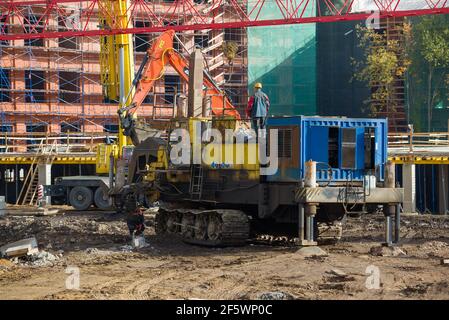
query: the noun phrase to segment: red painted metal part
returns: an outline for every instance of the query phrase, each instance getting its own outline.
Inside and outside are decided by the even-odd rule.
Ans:
[[[131,20],[128,29],[118,25],[112,17],[113,22],[109,25],[100,26],[92,21],[98,21],[99,16],[111,16],[111,12],[104,4],[111,0],[0,0],[0,40],[8,40],[110,35],[115,34],[162,32],[170,29],[178,31],[249,27],[312,23],[319,23],[354,20],[365,20],[371,16],[372,12],[354,12],[353,7],[356,0],[345,0],[341,5],[336,5],[333,0],[197,0],[174,0],[168,3],[161,0],[131,0],[128,10],[132,19],[149,21],[149,26],[139,27],[133,27]],[[449,14],[449,0],[417,0],[422,2],[418,9],[407,10],[407,3],[411,0],[372,0],[369,9],[375,11],[379,18],[414,16],[434,14]],[[274,8],[279,11],[279,19],[269,19],[261,17],[261,12],[268,3],[275,4]],[[218,21],[220,16],[224,11],[228,17],[233,16],[225,22]],[[314,17],[308,17],[307,13],[316,8]]]

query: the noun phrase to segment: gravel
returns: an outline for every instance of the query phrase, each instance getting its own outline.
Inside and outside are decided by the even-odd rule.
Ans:
[[[59,257],[49,252],[43,250],[38,253],[26,256],[19,258],[18,262],[24,265],[36,267],[40,267],[53,266],[59,259]]]

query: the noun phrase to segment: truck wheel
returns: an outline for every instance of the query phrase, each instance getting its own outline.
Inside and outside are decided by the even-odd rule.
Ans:
[[[92,205],[93,195],[92,190],[87,187],[81,186],[75,186],[70,192],[69,198],[70,202],[71,205],[76,209],[82,211],[86,210]]]
[[[109,202],[109,198],[108,194],[104,192],[103,188],[99,187],[98,187],[95,192],[94,197],[94,202],[96,207],[101,210],[107,210],[111,209],[111,206]]]

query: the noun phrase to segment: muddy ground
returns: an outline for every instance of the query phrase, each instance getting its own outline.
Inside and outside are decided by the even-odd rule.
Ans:
[[[401,247],[405,254],[394,256],[375,256],[369,251],[383,240],[383,216],[371,215],[360,218],[349,218],[345,224],[344,237],[340,243],[320,247],[329,254],[325,257],[305,257],[297,252],[298,248],[252,244],[243,247],[215,249],[188,245],[167,236],[155,236],[150,220],[146,231],[148,247],[137,250],[130,249],[130,239],[122,216],[98,211],[77,212],[61,207],[64,214],[50,217],[16,216],[7,215],[0,218],[0,245],[33,235],[37,238],[40,250],[50,253],[55,259],[40,265],[31,262],[0,259],[0,299],[254,299],[261,298],[265,292],[283,292],[283,297],[298,299],[449,299],[449,266],[440,264],[441,258],[449,258],[449,218],[442,216],[403,216],[401,232],[403,239]],[[67,267],[79,267],[80,277],[79,289],[67,289],[66,284],[68,278]],[[380,286],[376,286],[376,269],[380,276]]]

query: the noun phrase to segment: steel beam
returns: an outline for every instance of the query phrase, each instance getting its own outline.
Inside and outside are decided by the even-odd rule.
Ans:
[[[6,22],[0,26],[0,40],[10,40],[52,38],[83,36],[100,36],[158,32],[162,32],[171,29],[177,32],[193,30],[236,28],[313,23],[321,23],[357,20],[365,20],[372,17],[373,11],[354,13],[352,9],[353,1],[347,0],[337,8],[330,2],[326,0],[317,0],[319,8],[324,7],[326,14],[318,9],[315,17],[305,17],[306,13],[312,10],[316,2],[312,1],[302,2],[296,6],[286,6],[280,1],[275,1],[282,18],[278,19],[265,19],[259,15],[266,1],[259,1],[251,3],[230,0],[226,11],[233,20],[221,23],[213,22],[216,15],[222,12],[216,9],[222,7],[222,0],[210,0],[207,5],[196,5],[187,0],[177,0],[172,3],[155,2],[160,11],[154,9],[154,6],[140,0],[133,0],[127,9],[130,19],[135,16],[148,18],[153,26],[147,27],[127,27],[122,24],[119,19],[111,19],[111,25],[98,26],[90,22],[97,19],[98,15],[111,15],[99,0],[31,0],[29,1],[3,1],[0,5],[0,18]],[[443,14],[449,14],[449,5],[447,1],[426,2],[426,6],[421,9],[409,10],[401,10],[399,6],[401,0],[392,0],[387,6],[377,0],[372,3],[378,12],[377,17],[382,18]],[[72,13],[66,11],[66,4],[85,4],[80,15],[78,24],[72,24],[70,18]],[[56,11],[58,19],[62,17],[67,31],[53,31],[48,21],[56,18]],[[35,21],[22,21],[30,8],[34,9],[40,6],[44,9],[35,13],[40,17]],[[17,27],[11,28],[5,28],[13,16],[18,19],[23,31],[18,31]],[[177,25],[163,25],[168,18],[184,22]]]

